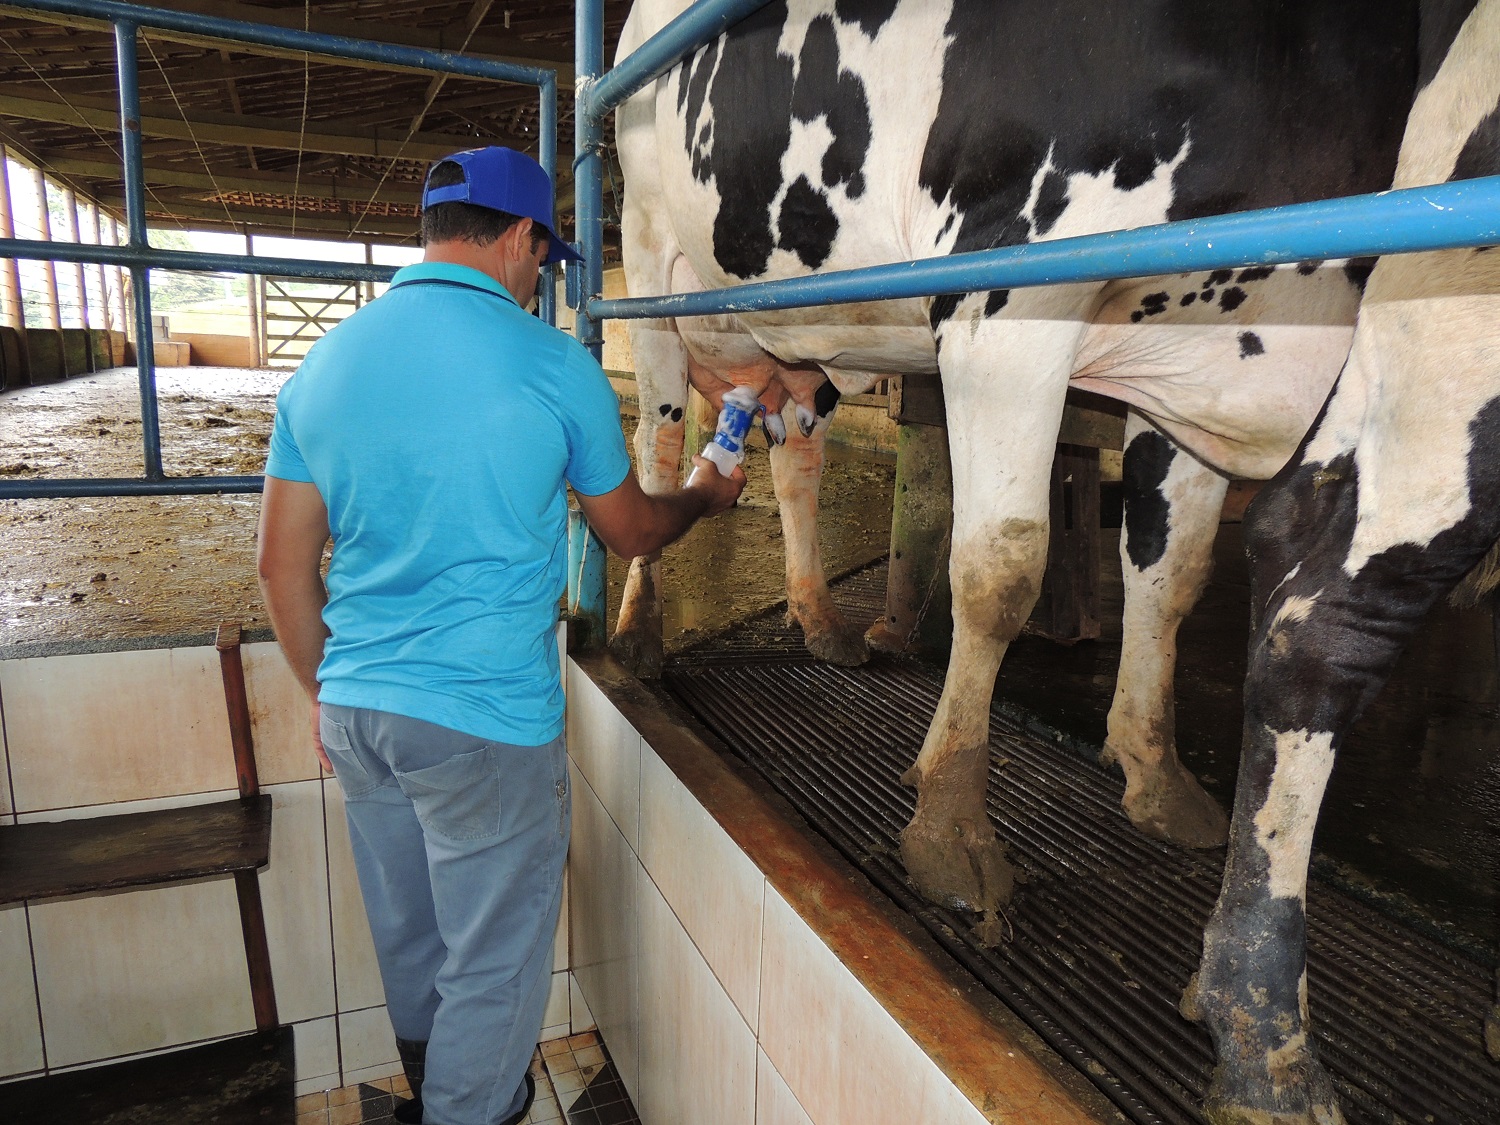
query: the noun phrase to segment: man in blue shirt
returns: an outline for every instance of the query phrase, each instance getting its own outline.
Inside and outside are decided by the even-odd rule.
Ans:
[[[398,271],[387,293],[319,340],[280,393],[266,473],[258,556],[262,589],[281,647],[312,701],[318,755],[341,783],[357,867],[396,1037],[415,1095],[397,1118],[440,1125],[495,1125],[523,1120],[533,1092],[528,1070],[547,996],[570,813],[555,624],[565,582],[567,482],[602,541],[625,558],[659,551],[702,517],[728,509],[744,487],[742,470],[726,478],[702,458],[682,491],[648,497],[629,468],[615,396],[598,364],[579,343],[527,313],[543,263],[578,256],[551,232],[552,186],[538,164],[513,150],[486,147],[435,164],[424,191],[422,263]],[[325,587],[320,562],[330,536],[334,544]]]

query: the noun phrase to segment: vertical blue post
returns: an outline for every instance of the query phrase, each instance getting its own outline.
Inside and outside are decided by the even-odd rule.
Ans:
[[[551,228],[556,231],[557,210],[555,205],[557,188],[556,161],[557,145],[556,134],[557,112],[557,93],[556,76],[554,71],[539,89],[539,161],[553,186],[554,204]],[[543,267],[538,299],[538,310],[545,323],[556,326],[556,290],[557,266]]]
[[[596,360],[602,359],[602,335],[600,322],[587,314],[587,300],[602,294],[602,119],[584,110],[583,90],[598,80],[602,70],[603,40],[603,0],[576,0],[576,68],[579,109],[575,121],[575,162],[574,166],[576,233],[583,258],[583,299],[577,311],[575,331],[579,340],[588,348]],[[605,547],[587,526],[581,512],[570,512],[568,603],[579,634],[575,649],[601,649],[606,641]]]
[[[148,249],[145,215],[145,190],[142,154],[136,28],[134,23],[119,21],[114,24],[121,117],[123,168],[127,215],[127,243],[132,249]],[[150,299],[150,266],[131,266],[136,328],[136,353],[141,410],[145,478],[152,481],[164,479],[155,378]]]
[[[570,507],[568,524],[569,650],[573,651],[602,649],[607,637],[605,593],[606,589],[607,549],[590,527],[580,510]]]

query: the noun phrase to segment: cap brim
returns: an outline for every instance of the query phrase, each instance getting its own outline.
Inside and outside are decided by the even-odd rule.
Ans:
[[[564,261],[582,261],[583,257],[568,244],[562,241],[548,230],[547,235],[549,246],[549,251],[542,264],[552,264]]]

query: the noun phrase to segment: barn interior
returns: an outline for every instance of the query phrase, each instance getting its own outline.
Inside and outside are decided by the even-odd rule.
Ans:
[[[973,918],[932,909],[911,891],[892,852],[912,796],[897,780],[922,741],[946,658],[943,599],[925,588],[912,644],[855,670],[818,667],[786,626],[780,520],[763,440],[750,451],[747,494],[723,520],[697,528],[664,555],[668,665],[661,683],[639,683],[599,651],[564,656],[576,833],[536,1079],[534,1122],[1196,1121],[1213,1059],[1203,1032],[1176,1014],[1223,859],[1141,839],[1119,815],[1119,773],[1097,763],[1120,656],[1119,411],[1079,399],[1060,443],[1048,593],[996,684],[991,811],[1031,875],[998,941]],[[407,1093],[358,896],[338,788],[305,747],[306,704],[276,647],[255,581],[256,494],[0,497],[0,738],[0,1085],[20,1119],[178,1121],[385,1122]],[[1500,1069],[1484,1057],[1482,1024],[1500,964],[1500,684],[1493,612],[1441,606],[1345,747],[1323,809],[1314,859],[1313,1005],[1351,1122],[1500,1119]],[[532,88],[140,28],[141,140],[152,245],[392,266],[416,260],[421,183],[429,162],[460,148],[497,143],[538,154],[538,101]],[[0,259],[0,483],[139,476],[143,458],[131,273],[116,266]],[[313,340],[384,290],[384,283],[152,271],[152,332],[164,465],[170,477],[256,475],[263,465],[276,393]],[[0,4],[0,239],[119,244],[127,226],[113,35],[107,18]],[[156,8],[556,69],[559,233],[573,238],[574,8],[560,0],[162,0]],[[914,380],[840,403],[819,501],[821,552],[846,615],[865,626],[884,613],[901,450],[942,451],[941,400]],[[1180,636],[1176,715],[1183,761],[1227,808],[1237,768],[1249,603],[1239,519],[1256,488],[1247,482],[1226,503],[1212,584]],[[104,821],[134,815],[163,841],[151,873],[79,873]],[[227,801],[249,821],[218,826],[218,843],[259,832],[260,864],[196,856],[207,830],[183,812]],[[605,182],[605,295],[623,295],[618,219],[624,179],[611,150]],[[634,364],[623,322],[607,324],[604,361],[632,430]],[[603,55],[610,60],[630,4],[606,0]],[[610,609],[617,607],[626,564],[610,559]]]

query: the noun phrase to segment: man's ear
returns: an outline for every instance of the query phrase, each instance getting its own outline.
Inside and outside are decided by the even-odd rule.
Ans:
[[[519,261],[529,251],[531,244],[531,231],[534,221],[529,217],[523,216],[506,231],[504,237],[506,241],[505,248],[507,257]]]

